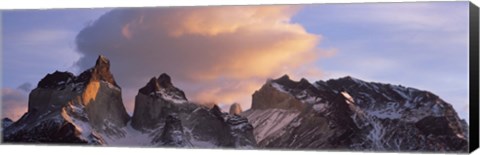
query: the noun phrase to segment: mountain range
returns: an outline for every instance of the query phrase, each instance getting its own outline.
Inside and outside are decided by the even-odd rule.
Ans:
[[[403,86],[363,81],[349,76],[325,81],[308,82],[305,78],[295,82],[285,75],[277,79],[268,79],[262,87],[253,93],[251,108],[243,111],[239,103],[232,104],[229,113],[223,112],[217,105],[209,106],[189,101],[183,91],[174,85],[170,76],[164,73],[147,81],[144,87],[140,88],[135,98],[135,105],[132,117],[126,112],[121,95],[122,91],[110,70],[110,62],[105,56],[99,56],[94,66],[77,76],[71,73],[58,71],[46,75],[30,93],[27,112],[17,121],[6,118],[2,119],[2,143],[31,143],[80,144],[116,146],[181,147],[210,148],[274,149],[340,150],[357,151],[389,151],[468,152],[468,123],[460,118],[452,106],[431,92]]]

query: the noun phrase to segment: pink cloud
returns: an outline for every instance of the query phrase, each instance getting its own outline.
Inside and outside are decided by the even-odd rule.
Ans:
[[[104,15],[91,25],[83,29],[77,36],[77,49],[83,56],[78,62],[78,66],[83,69],[90,67],[98,54],[103,54],[110,58],[112,65],[111,69],[118,82],[124,89],[125,101],[131,101],[135,94],[125,94],[136,91],[146,83],[150,77],[156,76],[164,72],[172,76],[173,82],[186,92],[187,96],[191,101],[224,103],[243,102],[243,107],[249,107],[251,94],[257,89],[269,78],[279,77],[284,74],[301,74],[297,69],[307,66],[314,67],[313,63],[321,56],[316,48],[320,40],[320,36],[309,33],[300,25],[289,21],[299,8],[287,6],[223,6],[219,7],[183,7],[161,8],[123,9],[114,10]],[[320,71],[312,69],[304,72],[312,75],[320,75]]]
[[[0,91],[2,91],[2,108],[1,112],[2,118],[7,117],[15,121],[19,119],[26,111],[27,113],[28,98],[28,94],[25,92],[16,89],[8,88],[4,88]]]

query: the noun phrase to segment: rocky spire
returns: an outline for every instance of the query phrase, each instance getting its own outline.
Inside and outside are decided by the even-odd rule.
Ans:
[[[220,108],[215,104],[209,111],[215,116],[219,119],[223,121],[224,121],[223,117],[223,113],[222,113]]]
[[[242,113],[242,109],[240,105],[241,104],[235,103],[233,103],[230,108],[230,109],[229,113],[233,115],[240,115],[241,111]]]
[[[280,84],[289,88],[294,88],[297,84],[298,83],[290,79],[290,77],[286,74],[281,77],[277,79],[273,80],[273,82]]]
[[[143,87],[139,90],[140,93],[148,95],[149,94],[153,92],[156,92],[160,90],[160,87],[158,83],[157,84],[157,79],[156,77],[152,77],[148,83]]]
[[[164,146],[183,146],[185,145],[184,138],[184,133],[182,124],[180,119],[176,118],[175,116],[169,115],[166,119],[163,132],[161,136],[161,142],[162,140]]]
[[[110,65],[110,61],[104,56],[103,55],[99,55],[96,61],[96,63],[95,67],[98,68],[106,68],[104,69],[109,70]]]
[[[284,75],[279,78],[274,80],[274,81],[281,82],[288,82],[292,81],[288,75],[286,74]]]
[[[172,84],[170,76],[165,73],[162,73],[158,78],[154,77],[150,79],[150,80],[147,84],[139,90],[139,93],[146,95],[151,95],[155,94],[155,96],[161,95],[164,99],[171,100],[188,101],[183,91],[177,88]]]
[[[96,64],[92,71],[91,81],[92,80],[102,80],[110,83],[118,87],[119,87],[115,81],[113,76],[110,71],[110,62],[105,56],[101,55],[99,55],[96,61]]]
[[[161,86],[159,87],[166,88],[173,87],[173,84],[172,84],[170,76],[165,73],[162,73],[159,77],[157,81],[159,82],[157,83]]]

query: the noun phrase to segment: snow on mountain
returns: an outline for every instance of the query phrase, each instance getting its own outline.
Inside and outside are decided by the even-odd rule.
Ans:
[[[237,114],[230,114],[221,112],[218,106],[214,105],[210,108],[192,103],[187,100],[183,91],[173,85],[170,76],[164,73],[157,78],[153,77],[139,92],[136,97],[134,113],[131,118],[126,112],[121,96],[121,89],[116,83],[113,76],[110,72],[110,61],[103,56],[99,56],[94,67],[87,70],[76,76],[68,72],[55,72],[46,76],[39,83],[36,89],[32,90],[29,100],[28,111],[17,121],[13,123],[8,119],[2,120],[3,130],[3,141],[9,143],[23,142],[38,143],[70,143],[114,146],[187,147],[210,147],[253,148],[257,146],[253,134],[253,128],[245,117],[237,115],[242,111],[237,106]]]
[[[153,77],[139,90],[135,100],[134,112],[132,118],[127,114],[121,96],[121,90],[110,71],[110,60],[100,55],[93,67],[76,76],[71,73],[57,71],[44,77],[29,95],[28,111],[16,122],[6,119],[2,120],[3,141],[9,143],[64,143],[119,146],[175,147],[206,148],[230,148],[253,149],[251,148],[354,150],[381,151],[421,151],[466,152],[468,147],[468,126],[465,120],[461,120],[451,105],[430,92],[402,86],[363,81],[352,77],[347,77],[311,83],[305,79],[293,81],[286,75],[274,80],[269,80],[258,90],[253,93],[251,108],[243,112],[239,104],[233,104],[230,109],[230,113],[223,113],[217,105],[203,106],[189,101],[182,90],[174,86],[171,77],[164,73],[157,77]]]
[[[121,99],[121,91],[109,70],[110,65],[108,59],[100,55],[94,67],[85,71],[78,76],[75,76],[71,73],[57,71],[44,77],[38,84],[37,88],[33,89],[29,97],[28,110],[20,119],[3,130],[4,142],[31,142],[54,143],[71,143],[104,144],[103,138],[99,135],[122,135],[118,128],[124,127],[129,118]]]
[[[293,119],[299,115],[299,111],[280,109],[268,109],[266,110],[251,110],[245,111],[242,115],[246,116],[249,120],[252,125],[255,126],[254,131],[255,138],[257,142],[259,142],[270,135],[278,131],[290,123]]]
[[[254,127],[254,131],[259,147],[267,148],[330,149],[365,150],[388,151],[443,151],[450,152],[467,151],[468,143],[468,128],[464,120],[460,119],[452,106],[430,92],[399,86],[364,81],[351,77],[347,77],[325,81],[318,81],[312,84],[306,80],[294,81],[285,75],[275,80],[269,80],[257,91],[253,95],[252,108],[240,114],[247,117]]]

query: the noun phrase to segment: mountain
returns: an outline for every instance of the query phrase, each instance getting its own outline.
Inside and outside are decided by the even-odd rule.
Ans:
[[[63,144],[68,143],[113,146],[150,146],[214,148],[219,147],[242,148],[253,148],[257,146],[253,134],[253,128],[245,117],[221,112],[217,104],[208,107],[189,102],[182,90],[174,86],[169,75],[161,74],[158,78],[154,77],[139,91],[135,99],[135,106],[133,116],[129,116],[124,107],[121,95],[121,90],[110,71],[110,61],[103,56],[99,56],[94,67],[87,70],[76,76],[71,73],[57,71],[44,77],[32,91],[29,96],[28,110],[18,121],[14,122],[7,118],[2,120],[3,142],[12,143],[54,143]]]
[[[9,126],[3,132],[4,142],[22,142],[45,143],[75,143],[98,144],[104,144],[104,136],[120,136],[125,133],[119,129],[126,125],[130,118],[123,105],[120,88],[116,83],[113,76],[109,71],[110,64],[109,60],[102,56],[98,56],[95,66],[83,72],[78,77],[68,72],[61,72],[57,71],[47,75],[39,82],[37,87],[29,94],[28,110],[20,119]]]
[[[452,106],[430,92],[401,86],[363,81],[351,77],[347,77],[311,83],[304,79],[295,82],[286,75],[278,79],[268,81],[257,91],[252,95],[252,108],[242,113],[254,127],[254,135],[260,148],[316,149],[354,150],[375,151],[427,151],[466,152],[468,148],[468,126],[465,121],[460,119]]]
[[[183,91],[177,88],[172,84],[171,79],[167,74],[161,74],[158,78],[154,77],[142,88],[139,91],[135,99],[135,108],[131,123],[133,128],[142,132],[143,134],[154,135],[151,144],[159,146],[196,147],[208,148],[217,147],[246,148],[253,148],[257,145],[253,135],[253,127],[249,124],[247,119],[243,117],[222,112],[216,104],[211,108],[192,103],[187,100]]]
[[[129,116],[125,109],[121,95],[121,89],[110,70],[110,61],[103,56],[99,56],[94,66],[77,76],[71,73],[58,71],[46,75],[30,93],[27,111],[19,120],[14,122],[7,118],[2,119],[3,142],[12,143],[35,143],[80,144],[114,146],[181,147],[218,148],[245,148],[338,150],[359,151],[377,151],[466,152],[468,148],[468,126],[465,120],[460,119],[452,106],[431,92],[403,86],[363,81],[349,76],[333,80],[310,82],[305,79],[294,81],[286,75],[274,80],[270,79],[258,90],[253,93],[251,108],[245,111],[236,103],[231,105],[229,113],[222,112],[215,103],[200,104],[189,101],[183,91],[174,85],[170,76],[164,73],[152,78],[139,90],[135,98],[135,104],[133,115]]]

